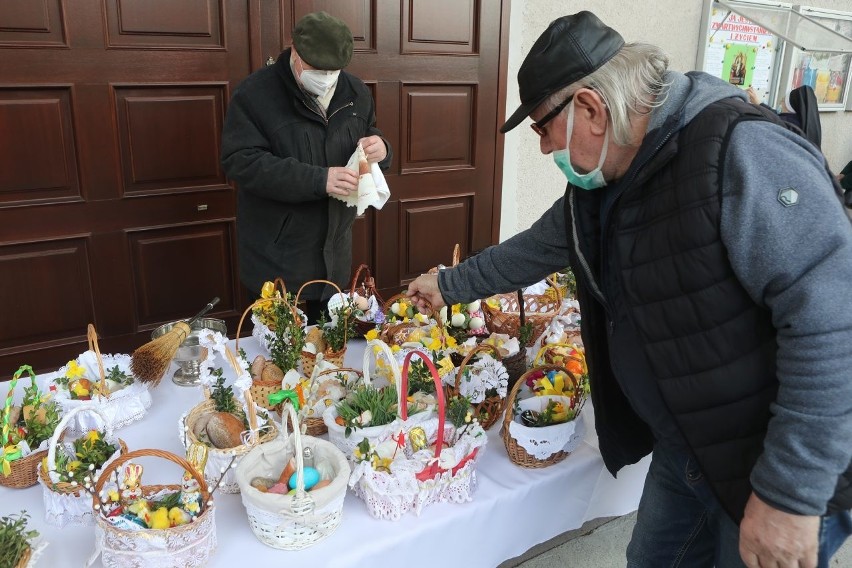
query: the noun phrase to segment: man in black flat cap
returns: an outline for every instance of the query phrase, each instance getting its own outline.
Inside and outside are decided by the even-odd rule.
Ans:
[[[344,167],[360,142],[369,160],[386,170],[391,160],[391,147],[376,127],[374,100],[363,82],[342,70],[349,64],[353,50],[353,36],[344,22],[322,11],[303,16],[294,27],[292,47],[282,52],[275,63],[252,74],[237,87],[229,105],[223,131],[221,162],[227,175],[239,185],[237,220],[241,282],[256,295],[264,282],[280,276],[293,291],[310,279],[328,279],[342,286],[348,282],[351,266],[351,230],[356,210],[330,195],[345,196],[357,190],[358,173]],[[314,285],[303,292],[309,320],[316,321],[321,309],[322,287]]]
[[[852,530],[852,379],[852,310],[836,308],[852,304],[852,226],[841,205],[838,188],[820,152],[769,111],[748,103],[743,91],[705,73],[669,71],[667,57],[654,45],[628,43],[588,11],[554,20],[533,46],[517,74],[522,104],[501,129],[505,133],[530,116],[543,153],[550,154],[569,182],[565,194],[531,228],[438,275],[423,275],[409,285],[409,293],[423,308],[427,299],[433,308],[520,289],[567,265],[575,272],[599,446],[605,464],[611,473],[654,452],[627,555],[629,567],[696,566],[824,567]]]

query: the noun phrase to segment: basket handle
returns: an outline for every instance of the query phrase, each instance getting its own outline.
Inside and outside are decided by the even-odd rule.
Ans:
[[[248,389],[242,392],[245,399],[247,410],[249,426],[252,431],[257,431],[257,417],[254,402],[249,390]],[[243,370],[233,352],[225,345],[225,354],[237,377],[243,372]]]
[[[104,367],[102,357],[99,348],[96,330],[93,324],[89,323],[87,327],[87,338],[90,351],[91,349],[96,355],[96,356],[100,378],[100,391],[102,395],[108,397],[110,393],[106,385],[106,380]]]
[[[314,284],[324,284],[332,286],[342,297],[343,293],[338,285],[331,281],[322,279],[306,281],[299,289],[295,298],[295,305],[298,305],[301,293],[308,286]],[[348,341],[348,321],[351,311],[352,310],[344,310],[344,347]]]
[[[244,310],[239,321],[235,339],[235,349],[239,351],[239,342],[241,333],[241,329],[246,317],[254,308],[263,306],[269,302],[283,302],[290,310],[293,315],[297,325],[301,325],[301,320],[295,307],[291,303],[287,301],[286,294],[278,299],[278,297],[268,298],[260,298],[256,300]]]
[[[286,404],[282,405],[287,409],[293,426],[293,435],[295,448],[296,468],[296,492],[293,496],[290,506],[293,513],[299,515],[303,515],[313,510],[314,506],[314,501],[305,490],[304,477],[303,441],[297,413],[292,404]],[[282,422],[286,424],[286,418],[283,417],[283,408],[282,410]]]
[[[453,250],[452,261],[452,267],[454,267],[458,265],[460,261],[461,252],[460,250],[460,246],[457,242],[454,246]]]
[[[113,428],[108,417],[103,409],[94,404],[85,404],[72,409],[63,416],[50,438],[48,444],[47,462],[46,463],[48,475],[52,483],[57,483],[61,481],[56,470],[56,459],[57,445],[63,436],[65,429],[72,418],[77,414],[85,412],[90,412],[98,416],[104,425],[105,437],[110,440],[113,438]]]
[[[286,285],[282,277],[276,277],[273,282],[273,289],[280,289],[281,297],[286,297],[287,293]]]
[[[428,478],[432,478],[440,472],[439,460],[444,441],[445,415],[445,400],[440,377],[435,365],[427,355],[421,351],[415,350],[406,354],[403,364],[402,374],[401,378],[402,382],[402,390],[407,393],[408,385],[408,376],[411,360],[416,355],[422,360],[429,370],[431,374],[436,387],[436,397],[438,401],[438,424],[437,437],[435,445],[435,459],[431,465],[427,465],[421,472],[417,474],[418,478],[428,474]],[[407,404],[402,404],[399,410],[403,421],[408,420]]]
[[[104,486],[114,472],[125,463],[134,459],[145,457],[159,457],[170,461],[178,465],[190,473],[199,485],[200,490],[204,504],[209,500],[211,495],[203,476],[192,464],[185,459],[170,452],[156,449],[143,449],[133,451],[126,453],[110,463],[102,472],[96,481],[93,493],[93,507],[98,504],[98,498]]]
[[[378,339],[368,341],[364,351],[363,366],[363,380],[365,385],[372,385],[370,374],[370,360],[372,359],[373,347],[379,347],[384,353],[388,359],[394,381],[394,384],[397,389],[398,401],[399,408],[402,408],[403,402],[407,397],[404,396],[402,386],[402,371],[396,358],[387,344]]]
[[[457,392],[460,392],[461,380],[463,376],[463,372],[465,367],[476,354],[486,351],[491,351],[496,359],[500,360],[501,358],[497,349],[493,345],[482,343],[472,349],[463,359],[456,374],[454,387]]]
[[[374,288],[374,281],[369,267],[367,264],[361,263],[355,272],[350,287],[350,297],[354,297],[355,291],[362,271],[366,271],[367,276],[365,278],[365,288]]]
[[[31,366],[27,365],[23,365],[14,373],[10,382],[7,396],[4,405],[2,413],[2,435],[0,435],[0,441],[4,447],[8,444],[10,430],[13,425],[9,424],[15,388],[19,379],[24,372],[28,373],[30,377],[32,385],[36,385],[36,376]]]
[[[545,280],[548,282],[552,289],[554,289],[557,303],[556,310],[558,312],[562,304],[562,298],[563,300],[562,293],[560,287],[556,281],[552,276],[548,276]]]
[[[527,378],[530,373],[537,372],[546,372],[552,370],[560,371],[566,373],[573,385],[575,394],[579,388],[579,384],[575,376],[569,371],[562,366],[554,365],[544,365],[544,366],[533,368],[523,374],[514,384],[506,400],[506,407],[504,415],[503,428],[508,429],[513,417],[514,408],[514,402],[518,392],[522,385],[526,383]],[[577,404],[572,400],[572,408]]]
[[[327,374],[347,372],[355,373],[359,378],[363,378],[363,373],[354,368],[344,367],[336,367],[334,368],[330,368],[320,372],[311,378],[307,391],[310,392],[312,391],[313,385],[319,378]],[[305,407],[309,406],[308,402],[308,398],[306,394],[305,400],[306,399]],[[314,401],[315,404],[317,401]]]

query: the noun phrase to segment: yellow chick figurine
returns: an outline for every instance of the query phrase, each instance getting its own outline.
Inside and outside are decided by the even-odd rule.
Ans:
[[[90,391],[84,385],[81,381],[75,381],[72,385],[70,390],[79,398],[86,397],[90,395]]]
[[[172,527],[181,526],[187,524],[191,521],[191,515],[187,512],[180,508],[175,506],[170,509],[168,515],[170,522]]]
[[[150,515],[150,519],[148,522],[149,528],[154,529],[165,529],[170,528],[171,524],[169,514],[169,510],[164,507],[160,507]]]

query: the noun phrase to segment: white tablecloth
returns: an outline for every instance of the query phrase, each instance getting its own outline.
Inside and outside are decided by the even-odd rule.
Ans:
[[[362,502],[349,491],[345,501],[342,524],[331,537],[303,551],[283,551],[267,547],[256,540],[249,527],[239,495],[216,495],[218,547],[210,566],[233,568],[249,561],[252,566],[292,566],[322,568],[404,565],[408,568],[433,568],[437,565],[491,568],[506,560],[521,555],[530,548],[595,518],[627,514],[637,508],[650,458],[622,470],[616,480],[605,469],[597,447],[591,404],[586,405],[582,417],[589,427],[586,439],[564,462],[537,471],[517,467],[508,459],[497,425],[491,428],[485,454],[477,467],[479,485],[473,502],[465,504],[438,504],[425,509],[419,518],[411,513],[398,522],[374,520]],[[82,567],[94,548],[94,527],[67,527],[61,530],[45,524],[41,485],[22,490],[0,488],[0,514],[7,515],[25,509],[31,514],[31,527],[37,529],[49,544],[38,563],[43,568]],[[180,387],[171,382],[174,366],[152,392],[153,405],[144,419],[117,432],[130,449],[158,448],[182,454],[183,450],[177,434],[177,419],[202,399],[199,387]],[[182,472],[172,464],[153,457],[139,462],[144,466],[143,484],[178,483]],[[352,341],[347,352],[346,363],[359,369],[365,342]],[[257,343],[250,338],[239,341],[251,360],[258,352]]]

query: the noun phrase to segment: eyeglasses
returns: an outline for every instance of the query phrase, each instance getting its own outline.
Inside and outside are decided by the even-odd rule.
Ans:
[[[574,94],[568,96],[565,100],[558,105],[538,121],[533,123],[530,125],[533,131],[541,137],[545,137],[547,135],[547,131],[545,125],[559,114],[570,102],[573,98]]]

